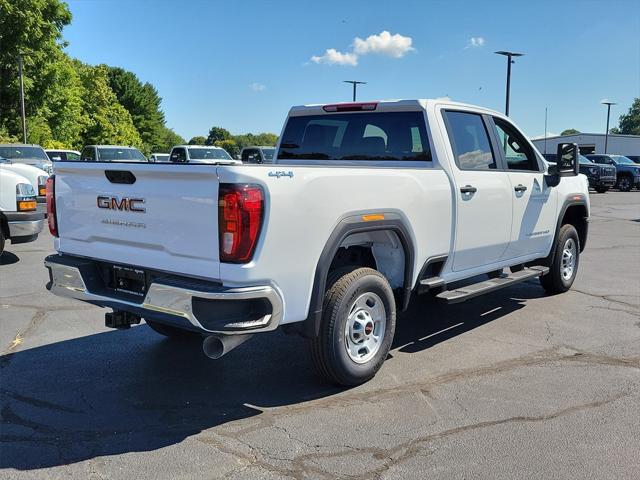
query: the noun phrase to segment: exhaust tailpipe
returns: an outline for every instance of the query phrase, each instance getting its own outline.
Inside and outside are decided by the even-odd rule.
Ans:
[[[206,356],[212,359],[218,359],[226,354],[252,337],[252,334],[236,334],[234,335],[212,335],[205,338],[203,342],[203,350]]]

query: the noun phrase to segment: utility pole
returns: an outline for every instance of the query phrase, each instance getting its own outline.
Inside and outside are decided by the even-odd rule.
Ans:
[[[516,63],[512,59],[512,57],[519,57],[525,55],[521,53],[512,52],[508,51],[497,51],[496,54],[502,55],[507,57],[507,73],[506,94],[506,98],[505,115],[509,116],[510,91],[511,66],[512,63]]]
[[[547,107],[545,107],[545,114],[544,133],[544,154],[548,153],[547,152]]]
[[[25,112],[24,90],[23,69],[23,61],[22,54],[18,54],[19,80],[20,78],[20,93],[21,111],[22,119],[23,139],[23,143],[27,143],[26,117]]]
[[[609,129],[610,113],[611,106],[617,104],[614,102],[612,102],[606,99],[605,99],[601,101],[601,104],[606,105],[607,105],[607,119],[606,124],[605,139],[604,154],[607,154],[608,140]]]
[[[353,85],[353,102],[357,101],[356,100],[356,97],[357,85],[362,84],[366,84],[367,82],[351,80],[347,81],[342,81],[345,83],[349,83]]]

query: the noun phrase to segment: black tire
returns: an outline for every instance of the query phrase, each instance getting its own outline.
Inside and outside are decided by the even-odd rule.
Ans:
[[[496,279],[501,277],[503,273],[504,269],[498,269],[500,270],[491,271],[487,273],[487,276],[491,279]]]
[[[170,338],[175,339],[184,340],[197,338],[199,335],[199,333],[188,330],[145,319],[145,321],[149,327],[157,333]]]
[[[394,337],[396,320],[396,307],[393,292],[384,276],[374,269],[352,267],[332,275],[324,297],[322,319],[318,336],[310,340],[311,355],[314,368],[319,375],[332,382],[344,386],[353,386],[361,384],[372,378],[380,368],[388,355]],[[380,300],[385,310],[375,327],[380,328],[384,324],[384,333],[374,349],[370,350],[371,358],[358,364],[347,351],[347,338],[349,313],[356,306],[355,301],[366,298],[366,304],[372,308],[381,308],[375,303]],[[374,335],[373,325],[366,335]],[[367,298],[366,294],[373,294],[377,299],[373,297]]]
[[[560,230],[554,248],[553,258],[549,258],[548,265],[550,269],[549,274],[540,277],[540,281],[543,288],[550,294],[564,293],[570,289],[576,277],[579,265],[580,245],[578,234],[574,226],[569,224],[564,224]],[[573,250],[575,257],[572,270],[570,278],[563,274],[563,265],[564,249],[569,245],[569,240],[573,240]]]
[[[605,193],[610,189],[607,187],[598,187],[594,190],[599,193]]]
[[[630,191],[633,185],[631,177],[628,175],[623,175],[618,178],[617,184],[617,188],[622,192],[626,192]]]

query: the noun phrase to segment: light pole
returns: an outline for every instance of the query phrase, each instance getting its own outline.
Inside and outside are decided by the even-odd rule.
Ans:
[[[365,84],[368,82],[350,80],[348,81],[342,81],[345,83],[349,83],[353,85],[353,102],[357,101],[356,100],[356,93],[357,85],[361,84]]]
[[[544,135],[544,154],[548,153],[547,152],[547,107],[545,107],[545,116]]]
[[[508,116],[509,114],[510,92],[511,65],[513,63],[512,57],[517,57],[525,55],[521,53],[512,52],[508,51],[497,51],[496,54],[503,55],[507,57],[507,75],[506,94],[506,98],[505,115]]]
[[[23,143],[27,143],[26,119],[25,110],[24,92],[23,69],[23,61],[22,54],[18,54],[19,80],[20,78],[20,91],[21,113],[22,117],[23,139]]]
[[[606,105],[607,105],[607,118],[605,135],[605,139],[604,154],[607,154],[608,138],[609,131],[610,111],[612,105],[616,105],[617,104],[606,99],[605,99],[601,101],[601,104]]]

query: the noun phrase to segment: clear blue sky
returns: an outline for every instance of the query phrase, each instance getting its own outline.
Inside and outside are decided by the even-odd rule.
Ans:
[[[640,2],[636,0],[582,1],[365,1],[268,1],[70,0],[73,22],[64,32],[69,54],[91,64],[105,63],[126,68],[156,86],[161,96],[167,124],[187,139],[205,134],[212,125],[225,127],[235,134],[268,131],[278,134],[290,105],[350,101],[351,89],[341,80],[355,79],[369,82],[359,90],[359,100],[398,98],[431,98],[445,96],[503,111],[504,105],[506,59],[492,53],[497,50],[512,50],[527,53],[513,65],[511,116],[529,136],[543,135],[545,105],[549,110],[548,132],[557,133],[569,127],[585,132],[604,132],[605,108],[598,103],[605,97],[619,103],[612,111],[613,124],[640,93]],[[379,35],[384,31],[401,35],[386,43],[376,36],[358,48],[353,39]],[[321,58],[330,47],[344,55],[337,60],[358,65],[324,63]]]

